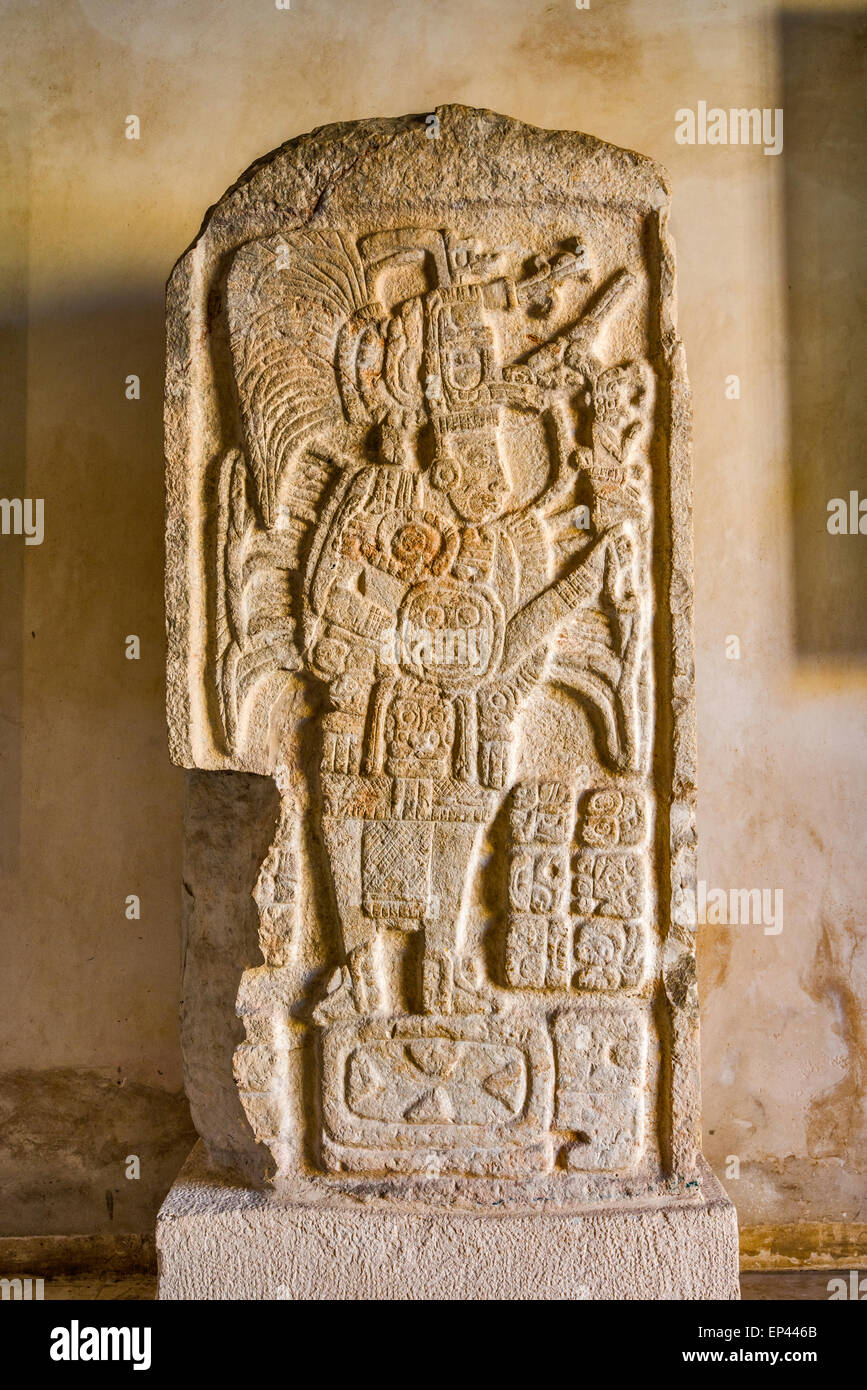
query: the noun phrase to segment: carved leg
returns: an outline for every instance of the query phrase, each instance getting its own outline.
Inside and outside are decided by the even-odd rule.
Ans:
[[[484,834],[484,826],[474,822],[437,824],[433,831],[433,882],[436,894],[436,911],[424,916],[424,955],[422,971],[422,1002],[424,1013],[469,1014],[490,1012],[493,1006],[492,999],[480,982],[471,976],[461,954],[463,918],[478,849]]]
[[[424,1012],[434,1014],[451,1014],[453,1010],[454,988],[454,962],[451,952],[430,950],[426,939],[422,972],[422,1000]]]
[[[385,1012],[386,1007],[385,992],[380,955],[381,934],[377,931],[371,939],[352,950],[348,958],[348,966],[358,1012],[365,1015],[370,1015]]]

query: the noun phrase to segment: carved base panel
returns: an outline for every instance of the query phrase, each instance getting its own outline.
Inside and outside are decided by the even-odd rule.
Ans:
[[[351,1021],[325,1028],[322,1040],[323,1162],[330,1171],[478,1175],[512,1177],[550,1170],[554,1158],[550,1127],[554,1084],[553,1061],[549,1037],[542,1026],[508,1019],[413,1017]]]

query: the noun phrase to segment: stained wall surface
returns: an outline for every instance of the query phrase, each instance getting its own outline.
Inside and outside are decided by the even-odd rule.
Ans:
[[[852,337],[839,328],[858,282],[848,218],[863,189],[853,151],[858,112],[846,95],[864,69],[865,17],[849,5],[800,4],[796,13],[758,2],[607,0],[580,11],[569,0],[348,6],[321,0],[292,5],[59,0],[50,6],[12,0],[4,9],[3,217],[1,273],[3,496],[45,500],[45,540],[0,535],[3,783],[0,897],[5,921],[0,1166],[3,1234],[145,1230],[193,1136],[181,1078],[178,1014],[181,942],[183,774],[168,763],[164,725],[162,402],[164,280],[208,208],[249,163],[291,136],[330,121],[428,110],[447,101],[494,108],[536,125],[583,130],[657,158],[672,174],[683,335],[694,396],[700,875],[709,889],[782,891],[783,915],[751,925],[700,925],[705,1151],[735,1202],[754,1251],[770,1244],[819,1254],[864,1217],[864,894],[867,653],[863,642],[863,537],[827,533],[827,500],[860,488],[845,382],[855,373]],[[783,150],[676,142],[677,112],[699,105],[785,110]],[[822,42],[830,43],[840,102],[816,76]],[[826,139],[833,160],[805,159],[811,140]],[[233,861],[240,902],[252,863]],[[255,817],[267,819],[268,796],[249,795]],[[141,1158],[141,1178],[126,1178],[129,1154]],[[126,399],[129,376],[140,377],[140,399]],[[138,661],[124,655],[131,635],[141,639]],[[134,114],[140,139],[125,138]]]

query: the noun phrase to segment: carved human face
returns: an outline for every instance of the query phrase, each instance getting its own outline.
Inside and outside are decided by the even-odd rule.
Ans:
[[[512,494],[511,484],[503,464],[496,439],[480,433],[469,433],[465,435],[452,434],[449,438],[446,450],[433,466],[432,483],[446,493],[455,510],[462,519],[474,525],[482,525],[502,515]]]

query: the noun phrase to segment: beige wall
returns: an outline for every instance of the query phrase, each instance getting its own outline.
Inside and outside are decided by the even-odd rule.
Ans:
[[[168,764],[163,725],[161,373],[163,280],[210,205],[251,161],[291,136],[332,120],[427,110],[446,100],[491,107],[540,126],[578,128],[658,158],[672,174],[680,272],[680,317],[694,391],[701,874],[712,886],[784,889],[784,931],[766,936],[760,926],[700,928],[706,1152],[724,1181],[728,1155],[740,1159],[740,1177],[727,1182],[753,1245],[839,1253],[840,1223],[864,1222],[864,893],[867,652],[854,639],[847,657],[811,656],[796,644],[796,597],[832,581],[836,560],[862,578],[864,537],[827,547],[822,496],[792,490],[786,276],[794,255],[834,260],[834,250],[786,238],[786,160],[755,149],[677,145],[674,111],[696,105],[779,107],[783,81],[775,9],[756,0],[594,0],[585,12],[568,0],[296,1],[284,12],[267,0],[151,0],[7,0],[3,20],[5,115],[0,140],[12,174],[3,215],[0,316],[4,330],[4,494],[45,498],[46,536],[41,548],[0,536],[4,785],[1,899],[8,938],[3,986],[0,1180],[10,1197],[1,1232],[144,1230],[191,1137],[181,1086],[177,1021],[183,776]],[[124,400],[124,377],[141,376],[142,400]],[[141,661],[124,660],[124,637],[141,636]],[[124,1158],[142,1156],[142,1180],[125,1180]],[[124,898],[141,895],[141,921],[125,920]],[[855,598],[850,581],[836,586],[835,611]],[[140,116],[141,140],[124,139],[126,115]],[[811,347],[817,372],[829,369],[820,335]],[[728,375],[740,376],[741,400],[725,399]],[[740,637],[741,660],[726,659],[727,636]]]

